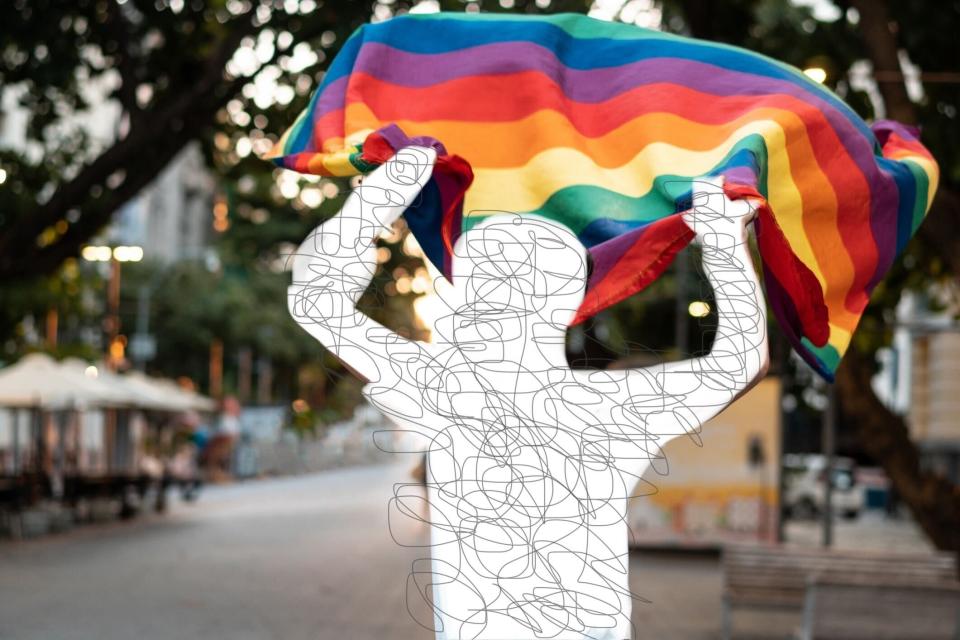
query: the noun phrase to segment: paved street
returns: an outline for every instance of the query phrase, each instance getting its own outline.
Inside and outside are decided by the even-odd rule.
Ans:
[[[340,469],[319,474],[206,488],[195,505],[174,501],[169,514],[104,525],[79,527],[71,532],[23,542],[0,541],[0,640],[195,640],[327,640],[430,640],[431,634],[417,625],[406,610],[405,588],[412,561],[422,554],[415,549],[398,546],[390,536],[387,505],[394,483],[410,481],[407,469],[393,465]],[[716,556],[649,552],[634,554],[631,560],[631,588],[650,602],[635,604],[633,617],[641,640],[707,640],[719,636],[721,577]],[[903,550],[924,544],[912,523],[883,523],[864,518],[856,522],[838,522],[838,542]],[[738,638],[785,638],[797,627],[798,616],[743,612],[736,619]],[[427,529],[403,518],[392,523],[394,536],[408,544],[424,544]],[[814,522],[790,526],[791,539],[815,546],[818,532]],[[414,607],[415,612],[424,620],[425,607]]]
[[[69,533],[23,542],[0,541],[0,640],[197,640],[375,640],[430,640],[433,635],[416,624],[407,610],[405,591],[411,564],[422,552],[396,545],[390,534],[387,505],[394,483],[410,481],[407,469],[393,465],[332,470],[319,474],[206,488],[195,505],[174,501],[170,513],[127,522],[80,527]],[[721,578],[717,558],[709,555],[646,552],[631,557],[631,589],[650,602],[635,604],[633,616],[640,640],[703,640],[719,638]],[[920,549],[926,544],[910,522],[879,522],[865,518],[837,524],[838,545],[877,548]],[[768,640],[788,637],[800,621],[793,615],[743,612],[736,617],[738,638]],[[427,528],[402,518],[391,523],[394,536],[408,544],[424,544]],[[815,523],[796,523],[789,530],[793,542],[816,546],[819,532]],[[417,606],[414,592],[414,613],[425,620],[425,606]]]
[[[404,584],[414,552],[400,548],[390,539],[386,515],[392,482],[409,479],[397,468],[348,469],[319,475],[209,488],[195,505],[176,504],[168,516],[127,523],[79,528],[68,534],[22,543],[0,545],[0,638],[7,639],[240,639],[395,638],[400,640],[431,637],[413,622],[405,609]]]
[[[406,470],[396,466],[356,468],[298,477],[208,488],[195,506],[175,502],[168,516],[146,518],[133,522],[81,527],[67,534],[18,543],[0,542],[0,637],[5,640],[252,639],[428,640],[432,634],[418,627],[406,610],[405,582],[417,550],[400,548],[391,540],[387,524],[387,505],[393,482],[407,482]],[[720,577],[714,557],[641,555],[633,559],[633,588],[652,602],[636,605],[634,617],[643,638],[696,640],[715,637],[719,622]],[[415,541],[425,541],[425,528],[394,522],[396,536]]]

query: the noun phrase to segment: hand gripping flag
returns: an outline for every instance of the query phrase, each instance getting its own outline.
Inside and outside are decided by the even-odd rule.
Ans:
[[[567,224],[591,252],[596,264],[575,323],[639,291],[658,276],[693,235],[678,214],[690,207],[692,179],[721,175],[730,198],[755,198],[759,209],[756,227],[768,302],[796,350],[822,375],[831,380],[873,289],[924,218],[936,187],[938,167],[913,130],[887,120],[868,125],[835,95],[794,68],[746,50],[568,14],[538,17],[492,15],[434,14],[401,17],[358,29],[340,50],[307,108],[268,156],[280,166],[314,175],[345,176],[369,172],[406,144],[432,145],[440,155],[429,186],[405,218],[431,262],[448,274],[451,248],[460,234],[494,210],[536,214]]]

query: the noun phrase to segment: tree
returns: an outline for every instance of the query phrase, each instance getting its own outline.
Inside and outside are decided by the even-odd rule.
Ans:
[[[960,551],[960,489],[946,478],[922,468],[919,450],[911,440],[905,418],[889,410],[875,393],[871,381],[876,369],[876,351],[891,340],[890,315],[904,290],[927,290],[935,284],[960,279],[960,237],[955,224],[960,215],[960,157],[954,143],[960,133],[956,116],[960,92],[955,66],[954,30],[959,20],[952,4],[924,5],[868,0],[840,1],[840,13],[832,20],[815,20],[808,8],[777,2],[736,1],[719,5],[698,0],[665,3],[668,26],[701,37],[742,45],[799,66],[821,66],[828,70],[828,80],[864,118],[876,117],[871,100],[851,88],[848,71],[856,60],[869,60],[886,116],[910,124],[922,123],[925,143],[941,165],[941,185],[929,213],[911,244],[875,293],[837,375],[838,395],[845,420],[854,424],[862,447],[884,468],[897,491],[931,541],[940,549]],[[900,62],[903,52],[922,70],[923,101],[915,103],[910,97]]]
[[[0,192],[0,283],[52,273],[105,225],[120,206],[138,194],[190,140],[213,141],[216,130],[233,125],[263,134],[253,151],[264,151],[302,108],[341,44],[361,23],[410,9],[412,2],[374,2],[290,0],[14,0],[0,5],[3,49],[0,58],[0,92],[12,97],[29,112],[23,146],[0,152],[7,187]],[[122,113],[116,135],[96,141],[78,121],[91,100],[113,99]],[[556,0],[552,9],[585,10],[587,1]],[[520,1],[512,11],[541,11],[535,2]],[[456,0],[443,2],[444,8],[462,11],[467,5]],[[270,123],[271,134],[264,134],[265,121]],[[98,86],[105,95],[96,96]]]
[[[228,336],[228,349],[255,348],[279,365],[291,394],[300,367],[312,352],[286,342],[286,332],[301,333],[277,306],[284,319],[266,318],[262,299],[283,300],[286,283],[280,268],[285,256],[323,219],[335,212],[349,186],[345,181],[297,179],[259,159],[302,110],[340,46],[361,23],[409,10],[414,3],[295,0],[20,0],[0,5],[3,35],[0,62],[0,95],[6,107],[17,103],[27,116],[25,129],[0,143],[0,293],[0,330],[6,355],[15,357],[27,345],[14,339],[24,317],[42,318],[52,306],[69,313],[71,322],[80,320],[75,301],[84,289],[72,282],[77,271],[88,278],[90,287],[103,285],[74,259],[86,244],[191,141],[199,141],[218,180],[229,215],[218,242],[224,272],[208,273],[199,265],[179,265],[156,286],[191,285],[197,289],[174,289],[172,304],[165,306],[161,290],[151,326],[160,333],[160,357],[151,365],[161,373],[204,379],[206,351],[212,336]],[[400,294],[370,309],[393,326],[412,332],[410,294]],[[104,104],[116,108],[117,127],[105,136],[90,131],[88,107],[103,110]],[[133,326],[137,278],[123,278],[125,326]],[[415,272],[397,243],[385,267]],[[584,11],[589,4],[584,0],[556,0],[554,8]],[[514,11],[541,11],[537,2],[520,0]],[[337,380],[336,366],[308,379]],[[442,2],[446,10],[465,10],[469,5],[455,0]],[[268,338],[262,326],[270,326],[284,338]],[[209,309],[184,303],[201,299]],[[259,297],[250,298],[244,287],[253,287]],[[281,175],[292,192],[278,188]],[[200,323],[192,334],[190,322]]]
[[[941,164],[942,182],[927,218],[920,228],[916,242],[910,253],[914,268],[886,287],[887,295],[876,296],[871,312],[873,319],[894,305],[907,284],[924,289],[938,273],[955,281],[960,280],[960,236],[955,227],[960,215],[960,198],[956,183],[958,165],[955,146],[948,141],[957,139],[956,108],[958,93],[956,86],[924,86],[930,94],[925,105],[917,106],[910,100],[899,61],[899,53],[904,46],[911,57],[925,71],[941,71],[955,45],[946,25],[957,19],[956,13],[949,10],[938,16],[922,16],[929,31],[914,27],[915,8],[901,7],[898,22],[883,1],[852,0],[851,5],[859,14],[859,30],[878,79],[879,90],[890,116],[909,124],[933,122],[940,135],[925,137]],[[863,445],[883,466],[898,492],[932,542],[940,549],[960,551],[960,488],[942,475],[922,468],[919,448],[910,440],[908,425],[903,417],[889,410],[878,398],[871,383],[878,340],[863,335],[854,345],[838,372],[837,383],[845,415],[856,423]],[[897,32],[908,34],[898,43]],[[937,118],[937,112],[947,116],[951,111],[953,117]],[[920,282],[908,282],[911,274]],[[909,24],[910,28],[897,28],[901,24]],[[939,17],[945,22],[934,22]]]
[[[282,298],[285,280],[275,267],[312,226],[336,210],[347,183],[296,178],[287,194],[278,189],[279,174],[254,157],[269,146],[300,111],[342,42],[361,23],[411,9],[412,2],[326,0],[14,0],[1,4],[0,99],[17,101],[29,114],[21,145],[0,144],[0,273],[0,334],[9,344],[15,324],[27,310],[42,313],[52,299],[73,309],[78,319],[91,311],[80,300],[77,267],[70,259],[191,140],[199,140],[219,178],[231,221],[220,241],[224,270],[213,275],[186,265],[168,277],[184,279],[159,308],[170,312],[157,318],[171,342],[205,350],[212,335],[226,336],[232,346],[261,349],[294,369],[304,362],[299,343],[265,337],[256,327],[284,325],[260,307],[259,300]],[[960,491],[946,479],[923,470],[903,418],[885,409],[870,385],[876,350],[890,338],[886,315],[905,289],[922,289],[960,277],[960,236],[955,229],[960,205],[960,128],[954,33],[958,17],[953,3],[888,3],[883,0],[837,0],[835,16],[815,16],[810,8],[784,0],[664,0],[643,12],[644,2],[597,3],[608,18],[635,22],[647,18],[665,30],[747,47],[801,67],[820,66],[828,72],[827,82],[865,118],[874,118],[877,105],[898,120],[924,124],[924,140],[942,166],[941,188],[917,237],[875,295],[837,378],[845,416],[857,425],[863,446],[882,464],[928,536],[942,549],[960,549]],[[632,337],[656,304],[634,299],[609,312],[602,322],[611,335],[600,359],[629,350]],[[531,12],[586,11],[590,0],[434,1],[440,9]],[[388,289],[385,278],[368,295],[369,309],[394,326],[415,330],[410,321],[410,295],[375,297]],[[121,114],[117,131],[103,139],[89,134],[80,117],[91,100],[113,100]],[[880,103],[850,79],[850,67],[862,60],[870,61],[880,96]],[[921,70],[922,101],[912,99],[900,66],[904,52]],[[177,294],[188,283],[212,301],[209,315],[178,303]],[[401,237],[392,245],[384,274],[402,268],[410,275],[418,268],[400,249]],[[336,392],[326,371],[311,374],[320,396]],[[160,362],[159,368],[183,367],[182,361]],[[653,345],[663,349],[663,335]]]
[[[209,2],[176,0],[18,0],[2,4],[3,54],[0,63],[0,86],[29,112],[23,146],[4,150],[0,160],[7,184],[0,194],[0,283],[52,273],[109,221],[116,210],[145,187],[190,140],[213,137],[217,115],[231,99],[251,104],[256,96],[249,89],[265,71],[275,92],[261,103],[301,109],[325,59],[358,25],[368,19],[371,8],[367,3],[339,2],[320,5],[313,1],[232,0]],[[121,112],[117,134],[97,141],[78,122],[91,100],[115,100]],[[311,65],[302,69],[291,64],[295,41],[315,52]],[[104,88],[104,96],[96,96],[96,87]],[[298,98],[294,86],[304,87]]]

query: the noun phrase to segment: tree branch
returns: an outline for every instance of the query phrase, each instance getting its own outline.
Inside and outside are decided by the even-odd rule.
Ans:
[[[125,138],[119,140],[84,168],[71,180],[61,185],[47,202],[41,205],[21,224],[0,238],[0,282],[29,274],[36,275],[53,271],[64,258],[75,255],[80,245],[107,223],[114,212],[146,186],[169,161],[212,120],[218,110],[247,80],[238,78],[226,84],[223,78],[224,68],[243,38],[256,29],[247,15],[225,37],[205,63],[202,76],[185,91],[169,90],[169,98],[143,113],[137,124]],[[54,224],[75,208],[81,210],[81,216],[55,244],[36,251],[35,238],[46,228]],[[123,184],[115,190],[108,189],[106,180],[118,170],[127,172]],[[98,188],[109,195],[99,203],[90,193]]]
[[[891,26],[896,24],[891,20],[885,0],[850,0],[851,5],[856,9],[860,16],[858,28],[866,46],[877,77],[877,83],[885,105],[888,118],[907,124],[915,124],[917,120],[914,106],[908,95],[902,76],[898,53],[899,49],[894,32]]]
[[[115,37],[119,48],[117,55],[117,68],[121,81],[121,85],[118,91],[118,96],[122,107],[129,115],[132,122],[136,119],[140,110],[136,100],[136,72],[132,55],[127,21],[123,17],[121,5],[111,2],[107,4],[109,17],[105,25]]]
[[[919,451],[911,439],[906,421],[886,407],[872,391],[871,379],[874,371],[867,356],[852,349],[846,353],[837,373],[836,383],[844,416],[856,426],[859,440],[868,453],[881,464],[899,494],[910,509],[917,522],[937,548],[943,550],[960,551],[960,489],[942,476],[922,469]]]
[[[887,408],[876,395],[872,385],[873,355],[859,352],[852,344],[837,373],[836,382],[844,416],[855,423],[861,445],[885,470],[893,485],[933,544],[941,550],[960,551],[960,488],[941,476],[922,469],[920,451],[910,437],[907,421]],[[907,93],[899,65],[898,46],[885,0],[850,0],[860,15],[859,28],[875,71],[880,74],[878,85],[886,107],[888,117],[906,123],[917,123],[917,112]],[[949,265],[954,274],[960,275],[960,243],[957,236],[955,222],[960,211],[960,196],[942,185],[933,201],[929,214],[917,232],[920,239]]]

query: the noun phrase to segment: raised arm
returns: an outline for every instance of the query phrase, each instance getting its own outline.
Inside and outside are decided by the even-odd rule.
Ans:
[[[753,386],[766,372],[768,365],[767,327],[764,297],[749,252],[747,226],[754,216],[752,204],[746,200],[731,201],[723,192],[721,183],[717,180],[697,182],[694,208],[684,215],[684,220],[695,233],[702,250],[704,270],[714,291],[718,317],[717,329],[710,353],[702,357],[660,365],[628,373],[627,381],[631,394],[642,401],[636,412],[646,415],[646,430],[657,437],[680,435],[692,431],[719,413],[740,395]],[[651,387],[663,400],[650,402]]]
[[[410,359],[422,359],[427,345],[405,339],[356,310],[355,306],[376,272],[376,238],[384,229],[389,227],[419,195],[422,188],[430,178],[436,157],[435,150],[422,147],[406,147],[367,177],[350,195],[339,213],[313,230],[293,256],[293,280],[288,290],[288,309],[294,319],[309,333],[366,381],[383,383],[403,375],[402,368]]]

